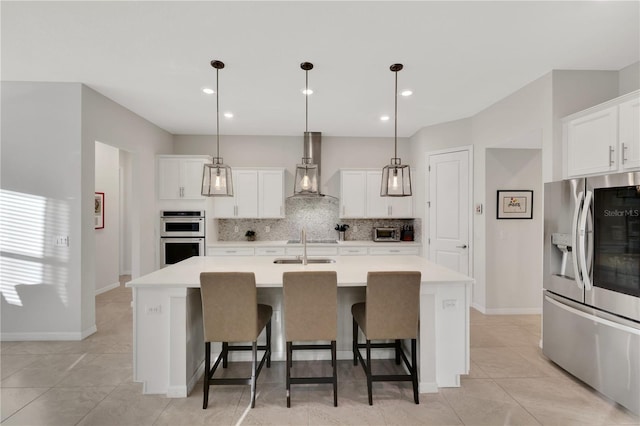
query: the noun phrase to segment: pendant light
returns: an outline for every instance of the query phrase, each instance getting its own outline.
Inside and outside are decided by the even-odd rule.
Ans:
[[[386,196],[403,197],[412,195],[411,185],[410,168],[408,165],[402,165],[401,160],[397,155],[397,119],[398,77],[397,73],[404,68],[402,64],[392,64],[390,70],[395,73],[395,88],[394,143],[394,156],[391,160],[389,165],[387,165],[383,168],[382,175],[381,189],[380,196]]]
[[[212,164],[205,164],[203,170],[202,189],[201,194],[204,196],[233,196],[232,172],[230,167],[223,164],[223,159],[219,154],[219,101],[218,78],[219,70],[225,67],[224,63],[217,60],[213,60],[210,65],[216,69],[216,147],[217,145],[216,155],[212,160]]]
[[[313,164],[309,151],[310,143],[314,134],[308,131],[308,98],[309,94],[308,83],[308,71],[313,69],[313,64],[309,62],[303,62],[300,66],[305,72],[305,121],[304,144],[304,151],[301,164],[296,165],[296,172],[294,184],[294,195],[319,195],[318,184],[318,168],[317,164]]]

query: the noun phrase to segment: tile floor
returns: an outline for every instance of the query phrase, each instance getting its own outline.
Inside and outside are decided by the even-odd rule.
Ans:
[[[420,404],[413,404],[410,383],[374,383],[374,406],[367,405],[366,384],[361,367],[354,367],[350,361],[339,361],[339,407],[333,408],[330,385],[299,385],[292,388],[292,408],[286,409],[283,362],[274,362],[271,369],[264,369],[259,381],[256,409],[249,409],[249,392],[246,386],[212,387],[208,410],[202,410],[202,391],[199,385],[188,398],[178,399],[142,395],[140,384],[132,382],[132,324],[130,290],[122,286],[96,297],[96,316],[98,332],[81,342],[3,342],[0,346],[1,365],[0,410],[3,425],[249,425],[539,425],[595,425],[640,424],[639,418],[585,386],[545,359],[538,347],[540,336],[540,317],[536,315],[485,316],[473,309],[471,319],[471,373],[463,378],[461,387],[444,389],[438,394],[422,394]],[[329,363],[309,362],[297,366],[301,371],[328,374]],[[379,360],[376,369],[394,368],[394,364]],[[228,373],[249,367],[236,363]]]

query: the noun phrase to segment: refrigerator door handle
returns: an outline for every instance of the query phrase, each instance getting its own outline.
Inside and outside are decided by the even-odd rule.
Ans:
[[[582,209],[584,197],[584,192],[580,191],[577,198],[572,223],[572,240],[573,254],[571,257],[574,270],[576,285],[581,289],[585,289],[582,281],[581,274],[580,266],[578,260],[580,253],[578,242],[578,229],[580,214]]]
[[[587,220],[590,214],[590,207],[593,197],[593,191],[587,191],[583,205],[580,221],[579,230],[579,258],[582,280],[585,290],[592,290],[592,284],[590,278],[590,269],[588,266],[592,257],[591,236],[589,235],[590,231],[587,227]]]

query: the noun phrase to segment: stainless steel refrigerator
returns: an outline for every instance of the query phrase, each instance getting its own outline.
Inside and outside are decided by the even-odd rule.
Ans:
[[[545,184],[544,245],[543,353],[562,368],[635,413],[640,414],[640,172],[636,172],[561,181]]]

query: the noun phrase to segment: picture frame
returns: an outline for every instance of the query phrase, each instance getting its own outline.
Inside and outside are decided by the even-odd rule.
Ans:
[[[94,215],[94,225],[95,229],[104,229],[104,206],[105,196],[104,192],[95,192]]]
[[[533,219],[533,190],[497,190],[497,219]]]

